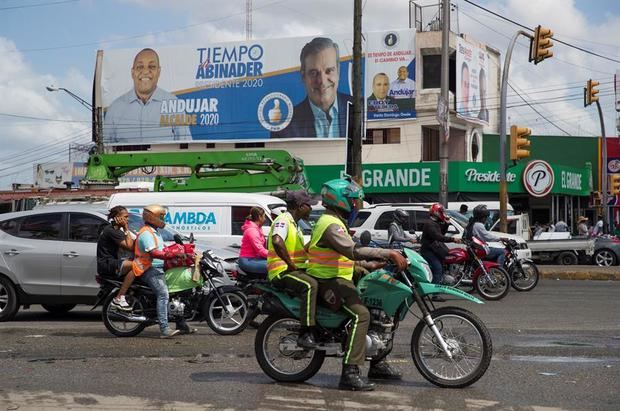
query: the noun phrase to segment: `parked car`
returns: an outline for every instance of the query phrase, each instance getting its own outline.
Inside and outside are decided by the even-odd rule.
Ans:
[[[592,259],[593,264],[600,266],[612,266],[620,264],[620,239],[616,237],[600,237],[595,240],[594,245],[594,252]]]
[[[57,206],[22,212],[0,214],[0,321],[7,321],[14,317],[20,306],[27,308],[32,304],[41,304],[49,312],[67,312],[79,304],[91,304],[95,302],[99,286],[95,279],[96,271],[96,244],[100,233],[106,223],[107,210],[94,210],[88,206],[72,205],[74,206]],[[138,214],[130,214],[129,221],[131,231],[135,231],[142,226],[142,217]],[[167,244],[173,242],[176,231],[166,227],[162,231],[162,237]],[[238,256],[228,251],[215,249],[216,255],[227,260]],[[197,250],[212,249],[206,242],[197,240]]]
[[[357,217],[351,226],[353,232],[353,236],[359,239],[362,232],[366,231],[370,232],[373,240],[380,242],[385,242],[388,238],[387,232],[389,225],[393,220],[393,214],[395,209],[400,208],[408,212],[409,216],[409,221],[405,228],[418,236],[421,236],[424,224],[429,220],[428,206],[405,203],[395,203],[393,204],[385,204],[371,205],[359,211]],[[464,225],[457,219],[462,216],[458,212],[447,210],[447,214],[451,217],[451,223],[446,234],[461,238],[464,232]],[[526,242],[519,236],[496,232],[492,232],[495,236],[514,239],[519,244],[520,248],[517,252],[519,258],[531,258],[531,252],[528,247]],[[500,243],[491,242],[490,246],[501,248],[505,247]],[[449,243],[448,247],[461,247],[461,245]]]

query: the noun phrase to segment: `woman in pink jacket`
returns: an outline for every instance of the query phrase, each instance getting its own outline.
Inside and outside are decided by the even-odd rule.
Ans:
[[[238,263],[240,268],[245,272],[249,274],[254,274],[258,277],[262,278],[266,278],[267,272],[267,252],[264,235],[262,231],[262,226],[266,220],[265,212],[262,208],[254,207],[250,210],[250,214],[242,227],[243,235],[241,242],[240,257]]]

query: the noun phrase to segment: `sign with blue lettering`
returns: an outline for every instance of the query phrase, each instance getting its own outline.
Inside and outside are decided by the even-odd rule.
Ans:
[[[320,36],[223,43],[204,43],[188,46],[108,50],[102,51],[95,89],[96,101],[104,110],[103,139],[106,145],[144,144],[197,141],[256,140],[299,138],[344,138],[347,134],[348,107],[351,100],[352,40],[351,35],[326,35]],[[395,79],[400,65],[407,67],[406,84],[410,84],[414,74],[413,30],[391,31],[389,56],[377,57]],[[406,114],[403,118],[416,117],[411,100],[413,86],[391,90],[400,105],[402,96],[406,108],[398,111]],[[366,48],[386,41],[386,33],[368,33]],[[397,118],[384,113],[383,118]]]
[[[223,234],[223,217],[221,208],[191,207],[166,207],[167,211],[164,222],[166,226],[182,233],[199,235],[204,234]],[[143,208],[132,208],[128,210],[132,213],[141,214]]]

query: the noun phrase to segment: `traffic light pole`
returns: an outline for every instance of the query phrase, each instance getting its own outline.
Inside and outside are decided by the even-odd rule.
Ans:
[[[509,69],[512,52],[519,34],[531,39],[534,38],[529,33],[519,30],[512,39],[507,50],[503,70],[501,87],[500,108],[500,139],[499,143],[500,185],[499,195],[500,205],[500,232],[507,232],[507,206],[508,202],[507,183],[506,139],[507,139],[506,131],[507,123],[507,93]]]
[[[607,146],[604,122],[602,111],[599,100],[597,98],[596,103],[598,111],[601,129],[602,141],[602,188],[601,186],[602,194],[603,216],[603,232],[608,234],[609,220],[608,193],[608,169]]]

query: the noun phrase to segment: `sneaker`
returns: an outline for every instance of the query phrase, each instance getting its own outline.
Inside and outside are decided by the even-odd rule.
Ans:
[[[196,328],[186,327],[188,328],[181,328],[176,330],[179,331],[179,334],[184,335],[189,334],[193,334],[197,333],[198,329]]]
[[[124,295],[119,298],[120,297],[114,297],[111,304],[113,307],[123,311],[131,311],[131,307],[127,302]]]
[[[162,330],[160,337],[162,339],[172,338],[173,337],[181,333],[181,331],[180,330],[176,330],[167,329],[163,331]]]

